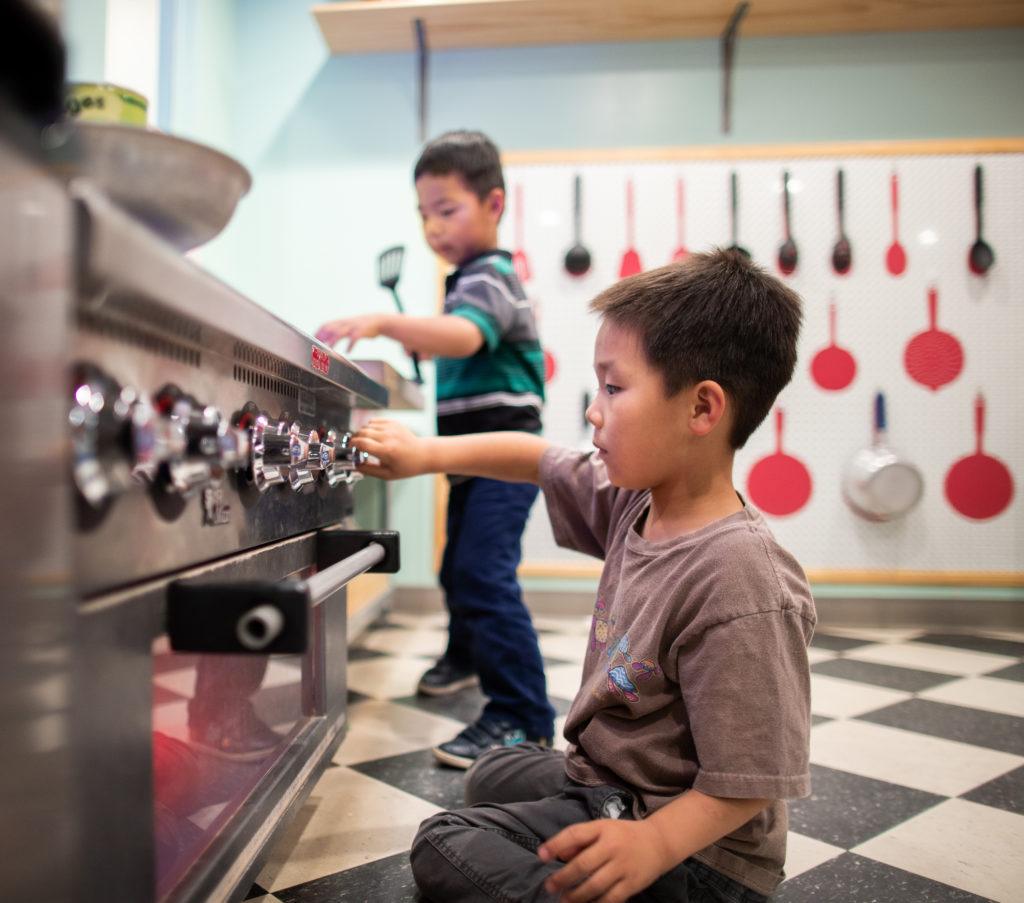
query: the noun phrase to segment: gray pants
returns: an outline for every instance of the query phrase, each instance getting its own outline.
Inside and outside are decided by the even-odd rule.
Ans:
[[[542,842],[572,824],[602,818],[631,818],[632,794],[614,786],[586,787],[566,778],[563,753],[528,743],[491,751],[481,756],[467,773],[465,795],[470,808],[440,813],[422,823],[411,848],[411,866],[418,887],[429,900],[449,902],[496,901],[503,903],[546,903],[557,899],[543,890],[543,881],[561,867],[562,863],[542,863],[535,853]],[[638,903],[762,903],[767,899],[694,860],[689,858],[632,899]]]

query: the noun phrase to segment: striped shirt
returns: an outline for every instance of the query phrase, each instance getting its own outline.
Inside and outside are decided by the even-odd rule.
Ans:
[[[485,341],[477,353],[465,358],[440,358],[436,359],[438,435],[448,435],[505,430],[523,430],[536,433],[541,431],[541,410],[544,399],[544,359],[531,306],[514,272],[510,253],[493,249],[473,258],[447,277],[444,313],[462,317],[477,325]]]

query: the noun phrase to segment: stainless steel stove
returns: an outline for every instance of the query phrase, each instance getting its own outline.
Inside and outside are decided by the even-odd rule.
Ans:
[[[34,899],[159,901],[240,899],[258,871],[262,852],[301,802],[344,735],[346,687],[346,582],[364,570],[396,570],[399,539],[392,533],[354,530],[352,489],[361,455],[350,439],[353,410],[388,406],[388,391],[356,366],[211,277],[84,182],[58,186],[31,162],[0,141],[0,395],[14,423],[3,502],[3,606],[12,626],[5,642],[0,705],[18,714],[6,779],[36,790],[25,813],[30,833],[6,851],[21,851],[11,892]],[[58,860],[42,853],[43,838]]]

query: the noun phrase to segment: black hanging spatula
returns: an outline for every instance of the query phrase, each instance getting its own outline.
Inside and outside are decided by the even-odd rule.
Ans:
[[[397,292],[397,285],[400,277],[404,254],[404,246],[394,246],[382,251],[378,258],[378,274],[379,284],[390,291],[394,299],[398,312],[404,314],[404,308]],[[422,383],[423,381],[420,370],[418,353],[412,351],[411,356],[414,369],[414,378],[416,383]]]

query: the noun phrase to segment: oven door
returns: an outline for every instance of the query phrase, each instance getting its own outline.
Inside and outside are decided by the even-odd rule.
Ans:
[[[309,533],[128,590],[89,600],[80,609],[83,660],[78,689],[81,762],[90,886],[83,899],[190,901],[241,898],[260,867],[260,854],[306,796],[344,736],[346,704],[346,583],[361,572],[397,568],[397,536],[334,529]]]

